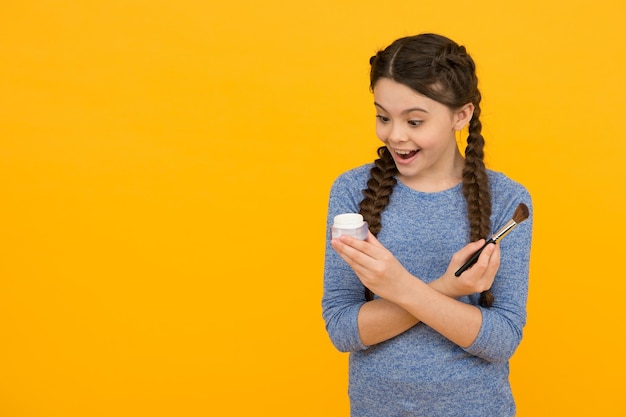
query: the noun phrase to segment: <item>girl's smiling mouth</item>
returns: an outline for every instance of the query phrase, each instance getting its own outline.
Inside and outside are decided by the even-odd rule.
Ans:
[[[402,160],[407,160],[413,158],[420,150],[421,149],[411,150],[397,150],[397,149],[393,152]]]

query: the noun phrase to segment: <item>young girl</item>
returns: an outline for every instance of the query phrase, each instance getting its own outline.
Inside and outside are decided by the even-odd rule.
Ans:
[[[328,230],[337,214],[359,211],[370,226],[365,242],[348,236],[327,240],[324,277],[323,315],[331,340],[340,351],[349,351],[349,393],[352,416],[457,416],[504,417],[516,414],[509,381],[509,360],[520,343],[525,322],[532,221],[531,197],[524,187],[501,174],[484,168],[480,114],[480,97],[474,63],[464,47],[440,35],[425,34],[399,39],[371,58],[370,86],[374,97],[377,136],[383,143],[375,162],[344,173],[333,184],[329,201]],[[510,220],[519,202],[528,205],[531,215],[498,244],[488,244],[473,266],[457,278],[453,273],[499,228]],[[464,157],[458,149],[455,132],[469,128]]]

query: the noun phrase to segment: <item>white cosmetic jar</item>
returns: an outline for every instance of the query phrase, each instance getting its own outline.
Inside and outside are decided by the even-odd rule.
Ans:
[[[338,238],[343,235],[348,235],[364,241],[368,234],[368,224],[363,219],[363,215],[356,213],[346,213],[338,215],[333,218],[333,224],[331,228],[331,238]]]

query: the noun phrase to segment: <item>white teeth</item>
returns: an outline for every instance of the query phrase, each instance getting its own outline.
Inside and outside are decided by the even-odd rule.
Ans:
[[[400,155],[407,155],[415,151],[403,150],[396,150],[395,152]]]

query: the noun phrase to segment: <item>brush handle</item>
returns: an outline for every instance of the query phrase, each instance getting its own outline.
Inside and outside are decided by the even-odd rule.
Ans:
[[[497,241],[492,238],[485,242],[485,243],[481,248],[470,257],[468,261],[455,272],[455,276],[458,277],[465,271],[473,265],[475,264],[479,257],[482,252],[487,245],[491,243],[495,244],[496,242]]]

